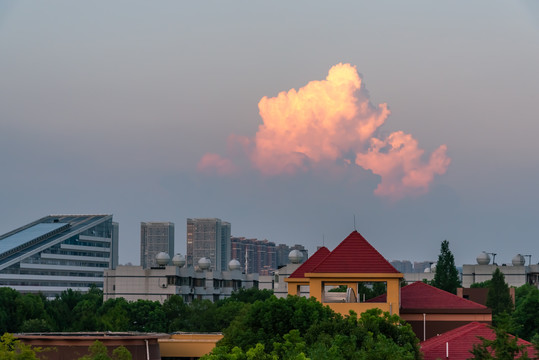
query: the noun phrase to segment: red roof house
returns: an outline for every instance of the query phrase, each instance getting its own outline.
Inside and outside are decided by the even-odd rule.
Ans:
[[[487,324],[491,324],[492,318],[491,310],[485,306],[460,297],[422,282],[416,282],[401,288],[401,301],[400,316],[409,323],[411,324],[414,331],[419,338],[424,340],[458,327],[474,321]],[[384,301],[386,294],[369,300],[369,302]]]
[[[373,246],[369,244],[363,236],[354,230],[350,235],[343,240],[331,253],[324,251],[317,255],[316,259],[310,259],[285,280],[288,284],[288,294],[293,295],[298,294],[299,285],[308,286],[310,296],[316,298],[324,304],[329,306],[334,310],[346,315],[352,310],[359,314],[371,308],[376,307],[394,314],[398,314],[400,306],[399,301],[399,293],[400,281],[403,277]],[[383,301],[376,304],[361,302],[361,297],[357,295],[360,290],[373,287],[381,287],[387,291],[388,297]],[[346,293],[335,293],[330,291],[339,286],[344,286]]]
[[[305,274],[310,272],[324,259],[331,253],[326,247],[321,247],[288,277],[290,278],[305,279]]]
[[[321,262],[313,269],[312,273],[399,273],[359,232],[354,231],[346,238]]]
[[[490,340],[496,339],[494,331],[486,323],[472,322],[434,337],[433,337],[421,343],[421,350],[424,355],[424,360],[448,359],[451,360],[463,360],[471,358],[472,354],[469,352],[473,349],[473,345],[482,343],[480,337]],[[531,343],[521,339],[516,342],[520,345],[525,345],[529,347],[527,353],[530,358],[535,358],[536,354]]]

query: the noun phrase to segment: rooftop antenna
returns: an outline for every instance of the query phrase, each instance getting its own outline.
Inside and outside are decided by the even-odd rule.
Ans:
[[[325,234],[323,234],[323,245],[325,248]]]
[[[353,217],[354,221],[354,231],[357,231],[356,226],[356,218],[354,213]]]
[[[495,261],[495,256],[498,254],[494,253],[486,253],[493,256],[493,265],[497,265]]]

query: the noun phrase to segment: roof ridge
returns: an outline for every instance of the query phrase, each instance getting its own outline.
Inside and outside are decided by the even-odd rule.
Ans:
[[[304,274],[308,272],[303,270],[313,270],[309,269],[316,260],[316,264],[314,264],[313,269],[328,256],[332,253],[326,246],[322,246],[310,257],[293,272],[290,274],[289,278],[304,278]]]
[[[389,261],[379,252],[355,229],[327,256],[311,271],[314,273],[321,273],[325,272],[340,273],[399,273]]]

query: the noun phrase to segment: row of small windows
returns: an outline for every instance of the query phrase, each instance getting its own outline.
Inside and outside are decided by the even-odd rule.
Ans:
[[[60,287],[73,288],[88,287],[93,284],[99,287],[102,287],[103,283],[101,282],[90,281],[86,282],[73,282],[57,281],[59,282],[51,281],[42,282],[40,281],[6,280],[2,280],[2,286],[27,286],[42,287],[49,286]]]
[[[206,279],[202,278],[183,277],[175,276],[167,276],[167,284],[170,285],[183,286],[198,287],[202,287],[206,286]],[[213,279],[213,288],[230,288],[237,289],[241,288],[242,282],[241,280],[231,280]]]
[[[98,252],[80,251],[66,250],[59,248],[52,248],[44,252],[44,253],[53,254],[65,255],[78,256],[83,256],[101,258],[107,258],[111,255],[110,254],[106,252]]]
[[[85,261],[66,260],[48,259],[26,259],[20,263],[31,264],[51,265],[70,266],[90,267],[103,268],[108,268],[110,264],[106,263],[101,262],[97,263]]]

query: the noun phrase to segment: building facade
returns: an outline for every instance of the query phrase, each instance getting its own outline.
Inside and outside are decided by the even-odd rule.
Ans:
[[[290,263],[289,258],[290,251],[297,250],[301,252],[305,261],[308,257],[308,251],[301,245],[295,245],[291,247],[284,244],[277,245],[273,242],[266,240],[250,239],[243,237],[231,237],[231,258],[239,261],[241,265],[242,270],[247,273],[258,273],[262,276],[272,275],[274,271]]]
[[[196,269],[191,266],[169,266],[144,269],[140,266],[119,266],[114,270],[106,270],[104,278],[104,301],[114,298],[123,298],[129,301],[146,300],[163,302],[173,295],[181,295],[185,303],[189,303],[196,299],[203,300],[218,301],[226,298],[241,288],[258,288],[258,274],[243,274],[239,267],[224,271],[216,271]]]
[[[462,276],[462,284],[464,288],[469,288],[472,284],[486,281],[491,279],[495,270],[498,269],[504,274],[505,282],[511,287],[518,287],[527,283],[539,287],[539,264],[531,264],[525,265],[526,261],[524,256],[520,254],[515,255],[510,263],[498,265],[492,258],[492,263],[489,253],[482,252],[477,258],[477,264],[467,265],[463,265]]]
[[[41,293],[48,297],[53,297],[68,289],[84,292],[94,285],[102,289],[104,270],[113,269],[118,265],[118,224],[112,222],[112,215],[50,215],[23,226],[0,236],[0,286],[8,286],[22,293]]]
[[[141,222],[141,238],[140,263],[143,268],[148,268],[157,266],[156,259],[156,255],[161,252],[165,252],[171,256],[174,256],[174,223],[170,222]]]
[[[230,243],[231,233],[231,224],[220,219],[216,218],[187,218],[187,251],[186,260],[188,266],[195,266],[201,258],[206,258],[210,260],[212,269],[222,271],[227,270],[228,263],[231,259],[231,247]]]

